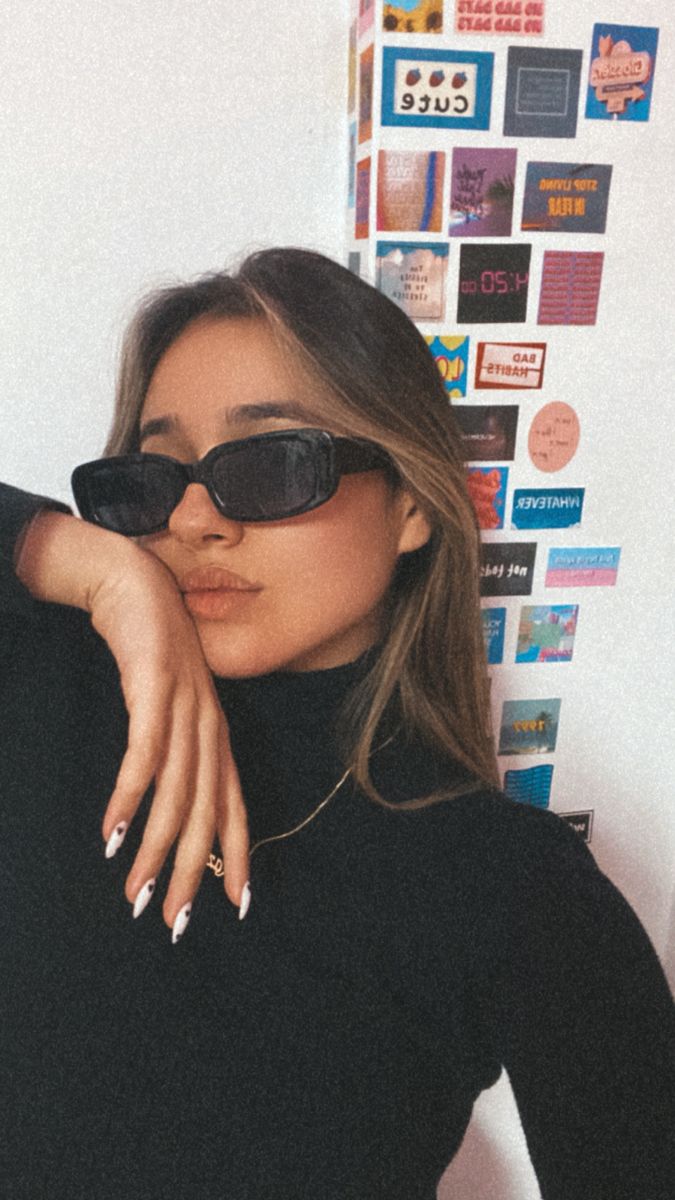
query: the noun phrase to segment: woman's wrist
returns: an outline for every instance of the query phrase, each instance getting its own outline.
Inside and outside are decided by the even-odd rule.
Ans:
[[[144,552],[126,537],[102,529],[69,514],[43,508],[32,518],[20,541],[17,551],[15,569],[18,578],[36,599],[73,606],[91,611],[93,597],[100,583],[115,571],[126,571]]]

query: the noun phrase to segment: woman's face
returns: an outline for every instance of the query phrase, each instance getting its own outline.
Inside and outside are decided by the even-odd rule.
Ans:
[[[385,596],[399,554],[420,547],[429,537],[428,523],[404,489],[393,489],[380,470],[344,476],[335,495],[321,507],[299,516],[263,523],[241,523],[223,516],[214,506],[203,484],[189,484],[165,531],[142,538],[142,544],[164,562],[176,578],[195,621],[208,664],[217,675],[239,677],[276,671],[325,669],[353,660],[379,638]],[[190,325],[168,349],[153,374],[141,415],[141,449],[193,463],[219,443],[275,430],[327,425],[315,412],[312,383],[276,341],[263,319],[201,319]],[[225,574],[189,577],[200,568],[219,568]]]

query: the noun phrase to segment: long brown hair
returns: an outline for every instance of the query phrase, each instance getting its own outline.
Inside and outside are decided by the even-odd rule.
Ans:
[[[277,248],[249,255],[236,273],[216,273],[154,292],[141,305],[128,329],[123,346],[114,415],[105,455],[137,450],[140,415],[151,377],[163,353],[190,323],[200,318],[261,317],[317,385],[317,414],[327,417],[334,432],[369,439],[387,450],[400,479],[429,518],[433,533],[426,546],[401,558],[391,586],[384,637],[374,665],[352,697],[344,717],[349,760],[356,783],[374,800],[388,804],[373,786],[369,764],[383,716],[395,709],[407,734],[454,764],[456,784],[405,804],[416,808],[484,784],[495,785],[498,777],[490,719],[489,690],[479,606],[480,537],[474,510],[468,495],[459,432],[435,362],[420,332],[396,305],[351,272],[320,254],[293,248]]]

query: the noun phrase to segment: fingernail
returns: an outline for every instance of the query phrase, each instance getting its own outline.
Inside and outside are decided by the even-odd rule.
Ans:
[[[172,929],[172,944],[175,944],[181,938],[184,933],[190,918],[191,912],[191,903],[187,903],[179,912],[174,922]]]
[[[138,894],[135,901],[133,909],[133,917],[136,918],[143,912],[150,900],[154,892],[156,884],[156,880],[152,878],[147,881]]]
[[[242,891],[239,910],[239,920],[243,920],[245,917],[249,909],[251,898],[251,891],[249,882],[246,882]]]
[[[126,835],[128,824],[127,822],[120,822],[115,828],[107,842],[105,850],[105,856],[108,860],[114,856],[122,844]]]

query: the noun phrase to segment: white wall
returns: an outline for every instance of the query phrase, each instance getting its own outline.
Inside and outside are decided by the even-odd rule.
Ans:
[[[244,250],[275,244],[302,244],[339,257],[343,250],[342,200],[346,184],[346,148],[340,129],[345,109],[348,0],[318,7],[314,1],[239,3],[234,0],[101,0],[4,0],[0,46],[0,236],[3,283],[0,301],[0,479],[69,500],[69,472],[77,462],[100,453],[110,413],[113,368],[120,330],[138,295],[156,283],[220,267]]]

